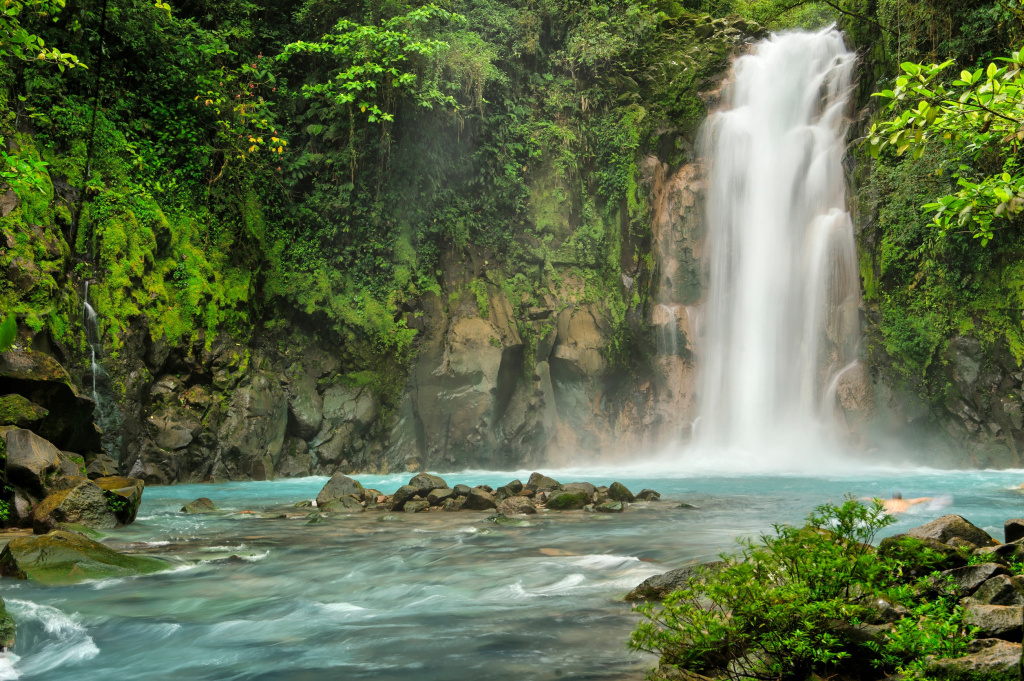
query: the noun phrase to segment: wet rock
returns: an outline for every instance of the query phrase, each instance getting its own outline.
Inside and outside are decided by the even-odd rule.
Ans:
[[[145,482],[141,479],[114,475],[94,479],[95,484],[104,491],[109,506],[114,512],[120,524],[128,524],[135,521],[145,487]]]
[[[188,503],[180,509],[180,512],[188,514],[199,514],[215,512],[219,510],[209,498],[204,497],[200,497]]]
[[[293,436],[288,436],[285,441],[280,457],[275,467],[275,474],[281,477],[291,478],[308,476],[312,473],[314,462],[314,457],[305,441]]]
[[[1018,579],[1005,575],[998,575],[986,581],[974,592],[974,600],[983,605],[1024,606],[1024,587]]]
[[[410,485],[403,485],[392,495],[391,502],[391,510],[402,510],[405,503],[418,493],[418,489]]]
[[[55,477],[65,473],[66,457],[53,444],[31,431],[26,429],[8,428],[0,432],[0,444],[5,445],[7,462],[7,475],[9,483],[23,488],[31,494],[40,497],[45,496],[53,486]]]
[[[924,539],[933,539],[940,542],[945,543],[953,538],[958,537],[982,547],[992,545],[996,543],[988,533],[974,525],[959,515],[950,514],[941,517],[924,525],[908,530],[907,535]]]
[[[49,412],[44,408],[32,402],[21,395],[14,394],[0,396],[0,426],[13,426],[17,428],[28,429],[35,429]]]
[[[559,489],[561,488],[561,484],[554,479],[536,472],[534,472],[530,477],[526,485],[536,491],[547,491]]]
[[[608,487],[607,496],[614,501],[626,502],[631,503],[635,501],[635,497],[627,487],[618,482],[614,482]]]
[[[726,565],[722,560],[691,565],[650,577],[635,588],[625,597],[625,601],[656,600],[661,600],[674,591],[687,587],[691,579],[703,581],[709,574],[722,569]]]
[[[363,486],[359,482],[340,473],[335,473],[321,490],[316,499],[318,507],[332,500],[349,495],[357,495],[361,497],[363,492]]]
[[[561,489],[564,491],[575,492],[584,492],[591,496],[595,493],[597,489],[593,484],[585,482],[575,482],[562,485]]]
[[[428,511],[430,506],[429,502],[425,500],[411,500],[406,502],[403,510],[407,513],[415,513]]]
[[[977,638],[995,638],[1020,643],[1022,638],[1022,627],[1024,627],[1024,609],[1020,606],[1011,606],[989,605],[982,604],[971,598],[966,598],[961,603],[965,609],[965,619],[968,625],[979,627]]]
[[[7,612],[5,602],[0,598],[0,652],[8,652],[14,646],[16,638],[16,629],[13,617]]]
[[[577,510],[581,509],[591,501],[590,495],[583,491],[570,492],[560,491],[552,494],[546,501],[546,509],[563,511],[567,510]]]
[[[498,513],[506,516],[524,514],[535,514],[537,511],[535,506],[531,500],[525,497],[517,496],[511,496],[500,501],[497,506]]]
[[[687,510],[696,510],[698,507],[692,504],[686,502],[682,502],[674,507],[677,508]]]
[[[926,666],[925,673],[930,677],[944,681],[958,681],[966,679],[974,679],[980,681],[1015,681],[1020,678],[1021,645],[997,639],[978,639],[968,644],[968,655],[953,659],[945,658],[934,660]]]
[[[469,510],[488,510],[496,508],[496,504],[492,495],[480,487],[476,487],[471,489],[467,495],[463,504],[463,508]]]
[[[442,505],[442,509],[445,511],[453,512],[462,510],[465,498],[467,497],[463,497],[451,498],[445,499]]]
[[[443,504],[445,500],[455,496],[454,490],[447,488],[443,488],[441,489],[433,489],[427,496],[427,501],[432,505],[439,505]]]
[[[408,484],[416,489],[418,494],[425,497],[433,490],[438,489],[445,489],[449,487],[447,483],[440,477],[435,475],[424,473],[420,473],[412,478]]]
[[[600,513],[621,513],[625,510],[626,502],[614,501],[609,501],[596,506],[595,510]]]
[[[995,576],[1008,574],[1007,570],[1001,565],[994,563],[986,563],[982,564],[972,565],[941,572],[939,578],[952,586],[958,597],[963,597],[972,594],[985,582]]]
[[[334,513],[353,513],[364,512],[363,503],[352,495],[346,495],[325,501],[322,505],[318,503],[318,507],[321,512]]]
[[[77,533],[58,530],[44,535],[14,538],[0,553],[0,575],[20,579],[31,579],[46,584],[65,584],[90,579],[122,577],[152,573],[168,569],[173,565],[167,561],[151,557],[122,554]]]
[[[265,372],[256,372],[251,377],[248,384],[237,387],[232,393],[226,409],[226,416],[219,426],[216,435],[216,451],[224,466],[228,478],[248,478],[259,480],[273,478],[274,464],[279,458],[283,448],[288,418],[287,402],[278,378]]]
[[[506,485],[499,487],[494,494],[496,501],[500,501],[518,494],[523,491],[523,486],[522,482],[516,479]]]
[[[649,502],[660,501],[661,497],[661,494],[651,489],[644,489],[636,495],[636,501]]]
[[[1024,538],[1024,519],[1018,519],[1010,519],[1004,522],[1004,533],[1005,543],[1009,544],[1013,542]]]
[[[467,485],[461,484],[457,484],[452,488],[457,496],[465,496],[469,494],[471,488]]]
[[[64,523],[73,523],[96,529],[112,529],[118,526],[118,520],[108,504],[106,495],[96,484],[86,478],[79,478],[79,482],[68,489],[52,493],[33,509],[32,516],[33,533],[42,534],[58,528]]]

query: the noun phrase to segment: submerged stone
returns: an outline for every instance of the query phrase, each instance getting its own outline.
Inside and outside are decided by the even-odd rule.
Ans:
[[[0,576],[34,580],[46,584],[68,584],[90,579],[121,577],[154,573],[172,568],[172,563],[154,557],[123,554],[81,535],[71,532],[57,530],[41,536],[16,537],[0,553]]]
[[[199,514],[215,512],[219,510],[209,498],[201,497],[187,504],[180,509],[181,513],[194,514]]]
[[[637,501],[649,502],[660,501],[661,497],[661,494],[651,489],[644,489],[635,496]]]
[[[609,501],[596,506],[595,510],[600,513],[622,513],[625,509],[626,504],[624,502],[616,501]]]

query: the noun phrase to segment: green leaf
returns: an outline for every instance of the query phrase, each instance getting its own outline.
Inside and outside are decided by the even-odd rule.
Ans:
[[[9,313],[3,323],[0,323],[0,352],[6,352],[12,347],[17,335],[17,323],[15,313]]]

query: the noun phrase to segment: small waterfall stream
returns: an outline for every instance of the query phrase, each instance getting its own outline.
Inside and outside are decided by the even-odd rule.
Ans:
[[[85,281],[83,307],[83,324],[90,349],[90,370],[92,378],[92,392],[91,396],[95,403],[94,420],[102,431],[101,441],[105,452],[117,462],[121,447],[121,434],[122,416],[114,400],[109,384],[109,376],[98,361],[102,355],[102,341],[96,311],[89,302],[89,293],[90,281]]]
[[[827,389],[857,356],[859,286],[856,250],[846,199],[842,162],[855,55],[847,50],[838,31],[826,30],[815,34],[791,33],[773,36],[736,61],[727,95],[727,109],[711,117],[704,130],[703,155],[710,165],[708,199],[710,282],[703,323],[704,336],[699,399],[701,444],[759,450],[775,445],[804,444],[809,433],[819,431]]]

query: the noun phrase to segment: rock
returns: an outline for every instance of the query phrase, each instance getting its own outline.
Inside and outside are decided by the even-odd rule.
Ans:
[[[344,496],[353,495],[357,495],[361,497],[363,492],[363,486],[359,482],[340,473],[335,473],[321,490],[316,499],[318,506],[325,504],[330,501]]]
[[[602,513],[620,513],[624,511],[626,503],[618,501],[610,501],[597,505],[595,508],[596,511]]]
[[[536,491],[555,490],[561,488],[561,484],[552,478],[543,475],[537,472],[533,472],[528,481],[527,486]]]
[[[292,386],[293,391],[288,400],[288,430],[297,437],[307,441],[317,434],[323,421],[323,399],[316,389],[316,376],[305,375]]]
[[[1024,539],[1024,519],[1018,519],[1010,519],[1004,522],[1004,539],[1007,544],[1011,543],[1020,539]]]
[[[1011,543],[979,548],[972,551],[973,555],[982,557],[998,563],[1008,564],[1012,561],[1019,562],[1024,558],[1024,546],[1018,543]]]
[[[722,560],[691,565],[650,577],[635,588],[625,597],[625,601],[656,600],[661,600],[674,591],[687,587],[691,579],[702,581],[710,574],[724,568],[726,564]]]
[[[226,416],[217,429],[216,436],[216,454],[224,465],[226,476],[232,479],[247,478],[258,480],[273,478],[275,462],[279,459],[283,449],[288,421],[288,404],[277,377],[265,372],[256,372],[248,380],[248,384],[241,384],[230,393],[230,400],[226,406]]]
[[[940,579],[944,579],[947,583],[952,584],[958,598],[972,594],[986,581],[995,576],[1008,574],[1007,570],[1001,565],[994,563],[986,563],[982,564],[972,565],[945,571],[940,574]]]
[[[682,502],[675,506],[675,508],[689,510],[696,510],[698,507],[692,504],[686,502]]]
[[[433,490],[438,489],[447,489],[449,486],[441,477],[425,473],[420,473],[412,478],[408,484],[416,489],[418,494],[425,497]]]
[[[433,489],[427,496],[427,500],[432,506],[441,505],[445,500],[454,496],[455,495],[454,490],[447,488],[443,488],[441,489]]]
[[[969,679],[977,681],[1017,681],[1020,677],[1019,665],[1021,660],[1021,645],[997,639],[978,639],[968,644],[968,655],[954,659],[944,658],[935,660],[926,665],[925,672],[929,677],[945,681],[964,681]]]
[[[958,537],[981,547],[990,546],[996,543],[988,533],[972,524],[961,516],[949,514],[941,517],[924,525],[909,530],[905,533],[916,538],[933,539],[945,544],[954,537]]]
[[[113,529],[119,525],[116,515],[108,504],[107,496],[95,483],[83,477],[78,479],[79,483],[68,489],[52,493],[32,510],[32,521],[33,531],[37,534],[44,534],[59,527],[64,523],[73,523],[96,529]]]
[[[469,494],[471,488],[467,485],[461,484],[457,484],[452,488],[457,496],[465,496]]]
[[[200,514],[214,512],[219,510],[209,498],[204,497],[200,497],[182,507],[180,511],[187,514]]]
[[[65,584],[90,579],[122,577],[152,573],[168,569],[173,565],[167,561],[152,557],[121,554],[103,545],[76,533],[58,530],[39,536],[15,537],[0,553],[0,575],[20,579],[28,578],[46,584]]]
[[[336,513],[352,513],[363,512],[364,508],[362,502],[353,495],[346,495],[325,501],[322,505],[318,501],[318,508],[321,512]]]
[[[469,510],[488,510],[496,508],[496,504],[492,495],[479,487],[475,487],[470,490],[463,504],[462,508]]]
[[[644,489],[636,495],[636,501],[649,502],[660,501],[661,497],[660,493],[650,489]]]
[[[500,501],[518,494],[523,491],[523,486],[522,482],[516,479],[506,485],[499,487],[494,494],[496,501]]]
[[[577,492],[582,491],[592,496],[596,492],[596,488],[593,484],[585,482],[575,482],[562,485],[561,489],[564,491]]]
[[[145,487],[145,482],[141,479],[114,475],[96,478],[93,482],[104,491],[108,501],[108,505],[114,512],[120,524],[128,524],[135,521]]]
[[[1018,580],[1007,575],[997,575],[984,582],[974,593],[974,600],[983,605],[1024,606],[1024,588]]]
[[[407,513],[411,513],[424,512],[429,510],[430,504],[427,500],[411,500],[404,504],[404,511]]]
[[[546,501],[546,508],[560,511],[581,509],[590,502],[591,496],[584,491],[569,492],[559,491],[552,494]]]
[[[905,607],[897,603],[893,602],[886,597],[878,597],[866,605],[872,613],[865,619],[871,624],[892,623],[910,614],[910,611]]]
[[[500,501],[497,506],[498,513],[506,516],[524,514],[535,514],[537,511],[535,506],[531,500],[525,497],[517,496],[511,496]]]
[[[407,501],[417,494],[418,489],[410,485],[403,485],[392,495],[391,502],[391,510],[402,510],[402,509]]]
[[[116,476],[118,475],[118,466],[116,461],[111,457],[105,453],[98,453],[87,457],[86,475],[91,479]]]
[[[879,544],[878,553],[882,556],[895,558],[903,562],[907,570],[914,575],[923,576],[933,572],[965,566],[967,559],[955,549],[935,539],[918,537],[907,534],[900,534],[883,539]]]
[[[147,429],[152,439],[157,446],[166,451],[173,451],[186,448],[193,441],[194,435],[201,431],[202,427],[198,420],[194,420],[188,412],[171,409],[165,409],[158,413],[151,414],[147,419]]]
[[[613,482],[611,486],[608,488],[607,495],[611,500],[631,503],[635,501],[635,498],[631,491],[622,484],[618,482]]]
[[[53,444],[32,432],[24,429],[10,428],[0,433],[0,444],[6,444],[7,476],[10,483],[23,488],[30,493],[38,497],[45,497],[52,486],[52,477],[61,470],[63,459],[60,451]]]
[[[0,598],[0,652],[8,652],[15,645],[15,636],[16,630],[15,623],[11,615],[7,612],[5,603]]]
[[[449,498],[445,500],[442,505],[442,510],[452,512],[462,510],[465,497],[459,497],[457,498]]]
[[[965,620],[968,624],[979,628],[977,638],[996,638],[1020,643],[1022,637],[1022,627],[1024,627],[1024,609],[1020,606],[1011,606],[989,605],[982,604],[971,598],[967,598],[962,601],[966,614]]]
[[[34,403],[20,395],[13,394],[0,396],[0,426],[12,426],[23,429],[33,429],[49,414],[48,410]]]

